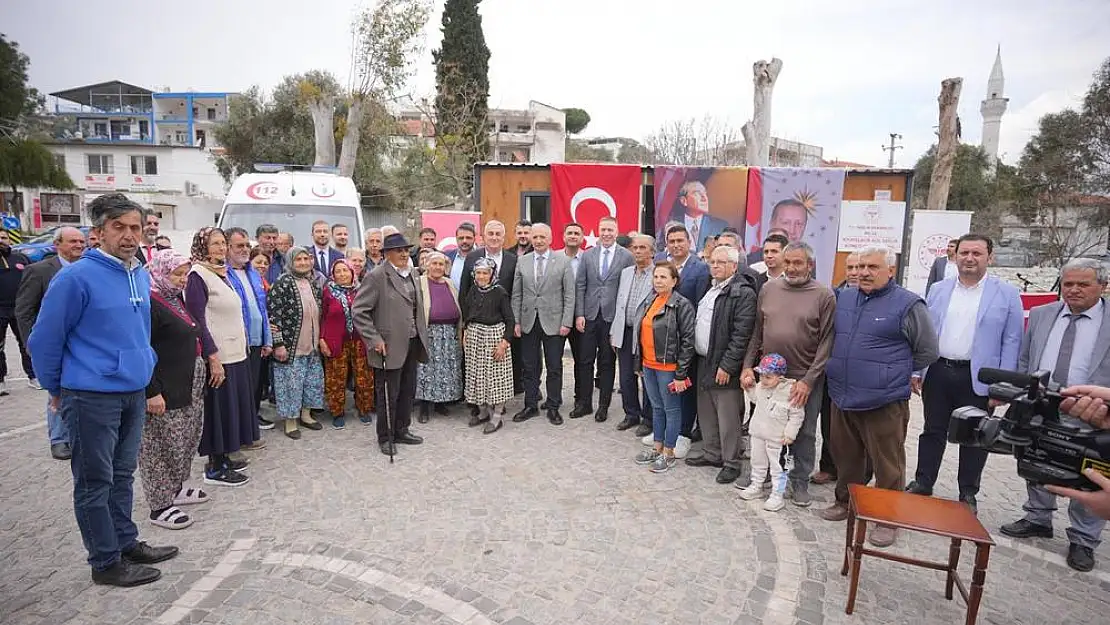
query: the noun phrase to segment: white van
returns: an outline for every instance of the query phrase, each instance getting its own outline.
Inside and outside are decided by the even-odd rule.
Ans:
[[[322,220],[330,225],[339,224],[345,225],[349,228],[351,245],[355,248],[361,244],[364,225],[359,194],[351,178],[340,176],[329,169],[284,165],[256,165],[255,169],[264,173],[243,174],[234,181],[227,195],[218,223],[220,228],[240,227],[246,229],[253,239],[256,234],[256,228],[263,224],[272,224],[281,232],[292,233],[296,245],[312,246],[312,223]]]

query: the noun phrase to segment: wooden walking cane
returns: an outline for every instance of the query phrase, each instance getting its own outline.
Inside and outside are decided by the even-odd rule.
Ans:
[[[382,373],[386,376],[383,381],[383,385],[385,393],[385,415],[389,432],[388,437],[390,465],[394,464],[395,447],[393,422],[392,415],[392,411],[390,405],[390,393],[389,389],[388,376],[385,369],[382,369]]]

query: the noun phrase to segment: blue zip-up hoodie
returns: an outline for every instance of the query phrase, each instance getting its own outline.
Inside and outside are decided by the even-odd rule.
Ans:
[[[27,343],[35,370],[41,385],[53,396],[59,396],[61,389],[110,393],[129,393],[145,389],[152,377],[156,356],[151,346],[150,275],[135,262],[129,271],[121,262],[98,249],[85,251],[80,261],[63,268],[50,283]]]

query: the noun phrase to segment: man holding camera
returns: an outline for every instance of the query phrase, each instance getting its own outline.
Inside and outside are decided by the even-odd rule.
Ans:
[[[1018,366],[1019,371],[1031,374],[1038,370],[1052,371],[1052,381],[1063,387],[1082,385],[1110,386],[1110,360],[1105,359],[1110,349],[1110,309],[1101,295],[1107,284],[1107,272],[1099,260],[1079,258],[1066,263],[1061,272],[1062,301],[1037,307],[1030,311],[1029,321],[1022,344]],[[1067,562],[1071,568],[1084,572],[1092,570],[1095,564],[1094,551],[1099,545],[1106,521],[1087,508],[1080,500],[1073,498],[1069,505],[1070,526],[1067,531],[1069,542]],[[1003,534],[1016,538],[1053,537],[1052,519],[1056,506],[1056,496],[1042,486],[1029,483],[1027,487],[1028,497],[1024,507],[1026,517],[1000,528]]]
[[[1013,369],[1018,365],[1024,315],[1019,293],[1016,288],[987,273],[988,266],[993,258],[993,243],[986,235],[966,234],[957,240],[956,251],[957,276],[937,283],[928,291],[927,300],[930,314],[939,339],[939,359],[922,375],[914,377],[914,390],[922,394],[925,414],[923,431],[919,437],[918,463],[915,478],[905,490],[915,494],[932,495],[946,447],[950,416],[955,409],[968,405],[989,411],[988,386],[977,380],[981,367]],[[958,473],[959,499],[976,511],[976,497],[989,452],[985,449],[962,445],[959,450]]]

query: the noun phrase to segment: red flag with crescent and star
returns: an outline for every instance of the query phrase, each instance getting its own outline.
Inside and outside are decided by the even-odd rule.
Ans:
[[[583,250],[597,244],[598,224],[605,215],[617,218],[619,234],[624,234],[638,229],[641,205],[641,167],[636,165],[572,164],[551,164],[551,209],[552,247],[560,250],[563,246],[563,229],[568,223],[575,222],[583,226],[585,238]]]

